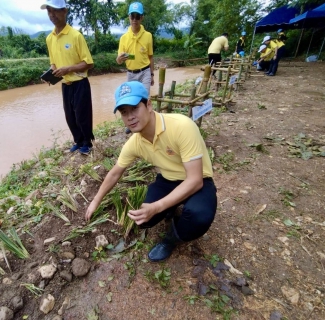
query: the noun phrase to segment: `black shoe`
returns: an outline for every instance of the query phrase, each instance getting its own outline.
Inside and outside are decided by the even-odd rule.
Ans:
[[[151,262],[160,262],[165,260],[170,257],[177,244],[181,243],[182,241],[178,236],[175,228],[174,221],[172,221],[172,224],[170,229],[166,234],[165,238],[159,243],[152,248],[148,254],[148,257]]]
[[[148,255],[149,260],[153,262],[160,262],[165,260],[170,257],[173,251],[176,246],[176,244],[169,243],[165,242],[165,238],[161,243],[159,243],[152,248]]]
[[[128,128],[126,128],[125,131],[126,134],[130,134],[131,132],[132,131]]]
[[[273,73],[268,73],[267,76],[275,76],[275,74]]]
[[[269,74],[269,71],[267,71],[265,72],[263,73],[267,75]]]

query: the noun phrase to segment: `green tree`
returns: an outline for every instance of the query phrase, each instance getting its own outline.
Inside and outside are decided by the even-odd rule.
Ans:
[[[167,5],[165,0],[140,0],[144,8],[144,16],[143,25],[146,30],[152,33],[153,37],[157,35],[160,28],[162,28],[166,23],[170,21],[170,16],[167,11]],[[129,5],[135,0],[128,0],[118,6],[118,10],[121,20],[124,20],[124,27],[129,25],[128,15],[128,11]]]

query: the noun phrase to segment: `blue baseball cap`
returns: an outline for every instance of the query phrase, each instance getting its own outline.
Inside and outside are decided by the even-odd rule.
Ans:
[[[246,32],[244,30],[241,34],[242,36],[246,36]]]
[[[138,2],[133,2],[135,3],[131,3],[129,7],[129,11],[128,14],[130,15],[132,13],[137,13],[141,15],[143,15],[143,7],[142,3]]]
[[[116,89],[115,94],[115,98],[116,104],[114,109],[114,113],[117,113],[116,112],[120,106],[124,105],[133,106],[137,106],[141,100],[141,99],[145,99],[148,100],[148,92],[147,90],[141,82],[137,81],[132,81],[123,83]]]

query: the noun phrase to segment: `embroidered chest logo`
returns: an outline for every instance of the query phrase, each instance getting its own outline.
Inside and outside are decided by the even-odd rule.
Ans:
[[[167,155],[171,156],[176,154],[175,153],[168,145],[166,148],[166,151]]]
[[[69,49],[73,46],[72,45],[68,43],[64,45],[64,48],[68,50]]]

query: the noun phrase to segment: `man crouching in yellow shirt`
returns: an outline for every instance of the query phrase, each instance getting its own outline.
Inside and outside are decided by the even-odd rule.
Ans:
[[[116,102],[114,113],[118,110],[125,125],[130,128],[133,134],[123,147],[117,162],[107,175],[99,190],[86,211],[85,217],[88,221],[100,204],[104,196],[112,190],[128,166],[137,158],[141,158],[149,162],[158,168],[160,172],[153,183],[149,185],[147,195],[139,210],[130,210],[127,215],[141,228],[151,228],[168,216],[173,215],[176,209],[180,204],[184,204],[181,216],[174,216],[169,230],[162,241],[153,247],[148,255],[150,261],[159,262],[169,258],[177,244],[197,239],[206,233],[214,219],[217,207],[217,197],[213,177],[212,165],[204,142],[197,126],[189,117],[179,114],[168,114],[158,113],[153,110],[146,88],[139,81],[132,81],[121,84],[114,93]]]

